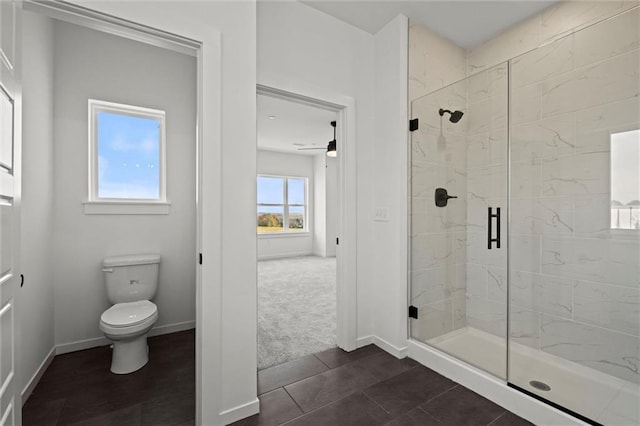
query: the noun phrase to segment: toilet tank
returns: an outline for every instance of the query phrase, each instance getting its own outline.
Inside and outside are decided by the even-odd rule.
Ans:
[[[141,300],[150,300],[155,296],[158,285],[158,275],[159,265],[161,258],[159,254],[143,254],[141,255],[130,255],[105,258],[103,262],[103,272],[105,276],[105,280],[108,298],[112,304],[125,302],[129,302]]]

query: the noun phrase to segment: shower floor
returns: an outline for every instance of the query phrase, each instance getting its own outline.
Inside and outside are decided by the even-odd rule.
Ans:
[[[598,422],[607,425],[640,425],[640,388],[638,384],[632,383],[575,363],[517,343],[510,343],[510,382],[524,389]],[[506,377],[506,351],[504,339],[476,329],[467,327],[430,340],[427,343],[445,352],[503,379]],[[531,380],[546,383],[551,389],[547,391],[541,391],[530,385]]]

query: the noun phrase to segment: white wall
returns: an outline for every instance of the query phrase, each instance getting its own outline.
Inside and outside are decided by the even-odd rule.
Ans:
[[[373,37],[367,33],[298,2],[259,2],[257,8],[258,17],[257,28],[258,83],[296,93],[312,91],[354,98],[356,102],[357,164],[357,199],[353,200],[356,204],[358,218],[357,223],[357,270],[358,338],[366,338],[372,334],[372,313],[370,305],[371,282],[374,274],[371,267],[373,247],[371,211],[374,188],[371,181],[373,174]]]
[[[109,306],[100,262],[107,256],[137,253],[159,253],[162,257],[158,292],[154,300],[160,310],[156,327],[193,321],[195,317],[195,128],[196,105],[195,84],[195,58],[69,24],[56,21],[54,35],[55,68],[54,133],[54,251],[55,315],[56,343],[60,345],[104,336],[98,326],[101,313]],[[90,98],[166,110],[167,197],[171,204],[170,215],[85,215],[82,203],[87,197],[87,102]]]
[[[337,175],[337,163],[336,158],[326,156],[323,151],[323,155],[314,156],[314,228],[313,253],[318,256],[325,257],[336,257],[336,239],[337,235],[339,202]]]
[[[326,194],[326,177],[327,171],[325,154],[312,157],[314,161],[314,205],[312,206],[314,219],[313,234],[313,254],[317,256],[326,257],[326,245],[327,241],[326,234],[327,217]]]
[[[52,188],[53,152],[53,22],[45,17],[25,12],[23,16],[23,72],[22,76],[23,92],[23,151],[21,247],[22,253],[22,265],[25,283],[20,292],[20,321],[22,340],[20,351],[21,387],[27,386],[54,347],[54,316],[52,264],[51,259],[53,218],[53,192]]]
[[[308,179],[308,191],[307,198],[311,208],[308,217],[309,223],[307,224],[309,232],[297,234],[281,235],[273,235],[265,234],[257,236],[258,259],[266,259],[309,255],[313,253],[314,227],[314,208],[316,201],[314,171],[314,156],[300,155],[263,150],[258,150],[257,159],[257,173],[262,174],[295,177],[303,177]]]
[[[325,225],[324,229],[325,247],[324,257],[335,257],[337,248],[336,241],[338,234],[339,201],[337,159],[325,155],[324,158],[326,162],[325,177],[324,185],[325,189]]]
[[[202,134],[203,177],[205,181],[201,188],[201,208],[211,216],[203,220],[199,240],[204,251],[204,263],[199,269],[202,276],[198,316],[206,328],[197,331],[197,366],[202,393],[197,394],[197,421],[207,425],[233,421],[256,412],[258,408],[256,368],[256,312],[244,308],[256,304],[256,247],[255,230],[256,126],[256,7],[255,2],[190,2],[187,8],[182,1],[155,2],[151,8],[147,1],[127,2],[71,0],[88,8],[201,41],[199,72],[202,120],[198,127]],[[242,317],[236,314],[244,310]]]
[[[404,16],[398,16],[375,34],[375,108],[374,169],[376,173],[372,176],[371,183],[375,188],[374,204],[376,208],[388,209],[388,220],[375,222],[373,234],[375,249],[370,266],[373,270],[373,306],[375,335],[391,346],[392,352],[399,354],[403,353],[407,343],[407,199],[407,154],[406,149],[408,125],[407,98],[407,72],[408,19]]]

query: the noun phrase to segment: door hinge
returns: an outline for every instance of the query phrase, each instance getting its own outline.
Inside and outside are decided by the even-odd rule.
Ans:
[[[336,237],[336,245],[339,245],[339,239],[340,238]]]
[[[409,130],[412,132],[416,130],[418,130],[419,126],[419,120],[420,119],[416,118],[409,121]]]
[[[409,311],[408,316],[411,318],[418,319],[418,308],[414,306],[409,306],[408,311]]]
[[[203,257],[202,253],[199,253],[199,264],[202,265],[203,261]]]

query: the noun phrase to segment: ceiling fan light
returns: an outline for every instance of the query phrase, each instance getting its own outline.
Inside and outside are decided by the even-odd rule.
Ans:
[[[336,145],[336,141],[335,139],[331,141],[330,141],[327,147],[326,155],[329,157],[335,157],[337,156]]]

